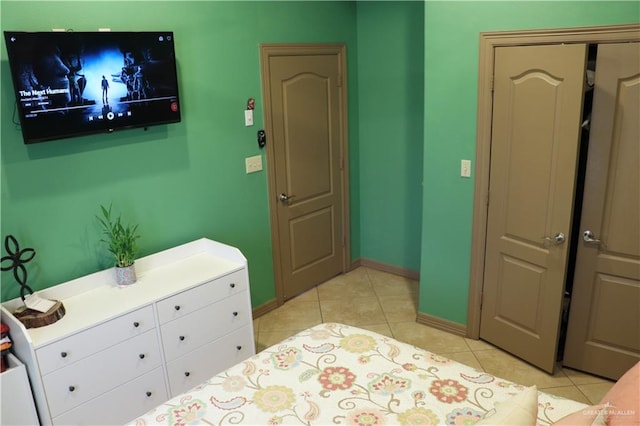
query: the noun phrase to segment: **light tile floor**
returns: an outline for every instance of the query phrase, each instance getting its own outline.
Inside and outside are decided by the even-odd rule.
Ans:
[[[254,320],[256,347],[258,352],[302,330],[324,322],[338,322],[377,332],[411,344],[505,379],[525,385],[537,385],[539,390],[589,404],[598,403],[614,382],[558,366],[552,376],[483,341],[469,339],[416,323],[418,292],[418,282],[399,276],[364,267],[360,267],[350,272],[336,277],[287,302],[282,306]]]

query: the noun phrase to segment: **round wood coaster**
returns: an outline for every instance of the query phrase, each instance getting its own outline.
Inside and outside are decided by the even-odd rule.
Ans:
[[[36,328],[41,327],[55,323],[64,316],[66,312],[63,304],[59,301],[55,301],[56,303],[46,312],[41,312],[24,307],[17,310],[14,315],[19,321],[23,323],[26,328]]]

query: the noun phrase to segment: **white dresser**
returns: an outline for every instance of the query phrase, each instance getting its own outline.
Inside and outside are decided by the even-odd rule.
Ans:
[[[111,269],[92,274],[39,292],[39,296],[63,301],[67,314],[56,323],[40,328],[25,329],[11,314],[22,302],[18,299],[3,303],[1,320],[10,326],[14,351],[27,367],[41,424],[70,425],[122,424],[142,414],[173,396],[188,390],[221,371],[255,354],[247,263],[241,252],[235,248],[206,239],[192,242],[136,260],[137,282],[126,287],[115,284],[115,271]]]

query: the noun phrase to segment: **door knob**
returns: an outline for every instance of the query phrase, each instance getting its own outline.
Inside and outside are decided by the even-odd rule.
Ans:
[[[595,238],[595,236],[593,232],[589,230],[585,230],[583,233],[583,241],[587,243],[594,244],[600,244],[601,240]]]
[[[544,238],[545,242],[550,242],[556,245],[560,245],[564,243],[566,241],[566,237],[564,233],[560,232],[555,235],[556,236],[551,237],[545,236]]]
[[[295,197],[295,195],[288,195],[285,193],[281,193],[279,196],[279,200],[283,202],[289,201],[290,199]]]

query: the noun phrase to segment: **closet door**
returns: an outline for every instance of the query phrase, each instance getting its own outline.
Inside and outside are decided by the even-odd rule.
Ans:
[[[564,359],[564,365],[616,380],[640,359],[640,123],[640,43],[602,44],[598,47],[594,98],[581,223],[582,239],[578,248]]]
[[[586,44],[500,47],[495,49],[493,115],[487,232],[480,337],[549,372],[554,370],[561,315],[573,205],[577,154],[579,141],[586,56]]]

